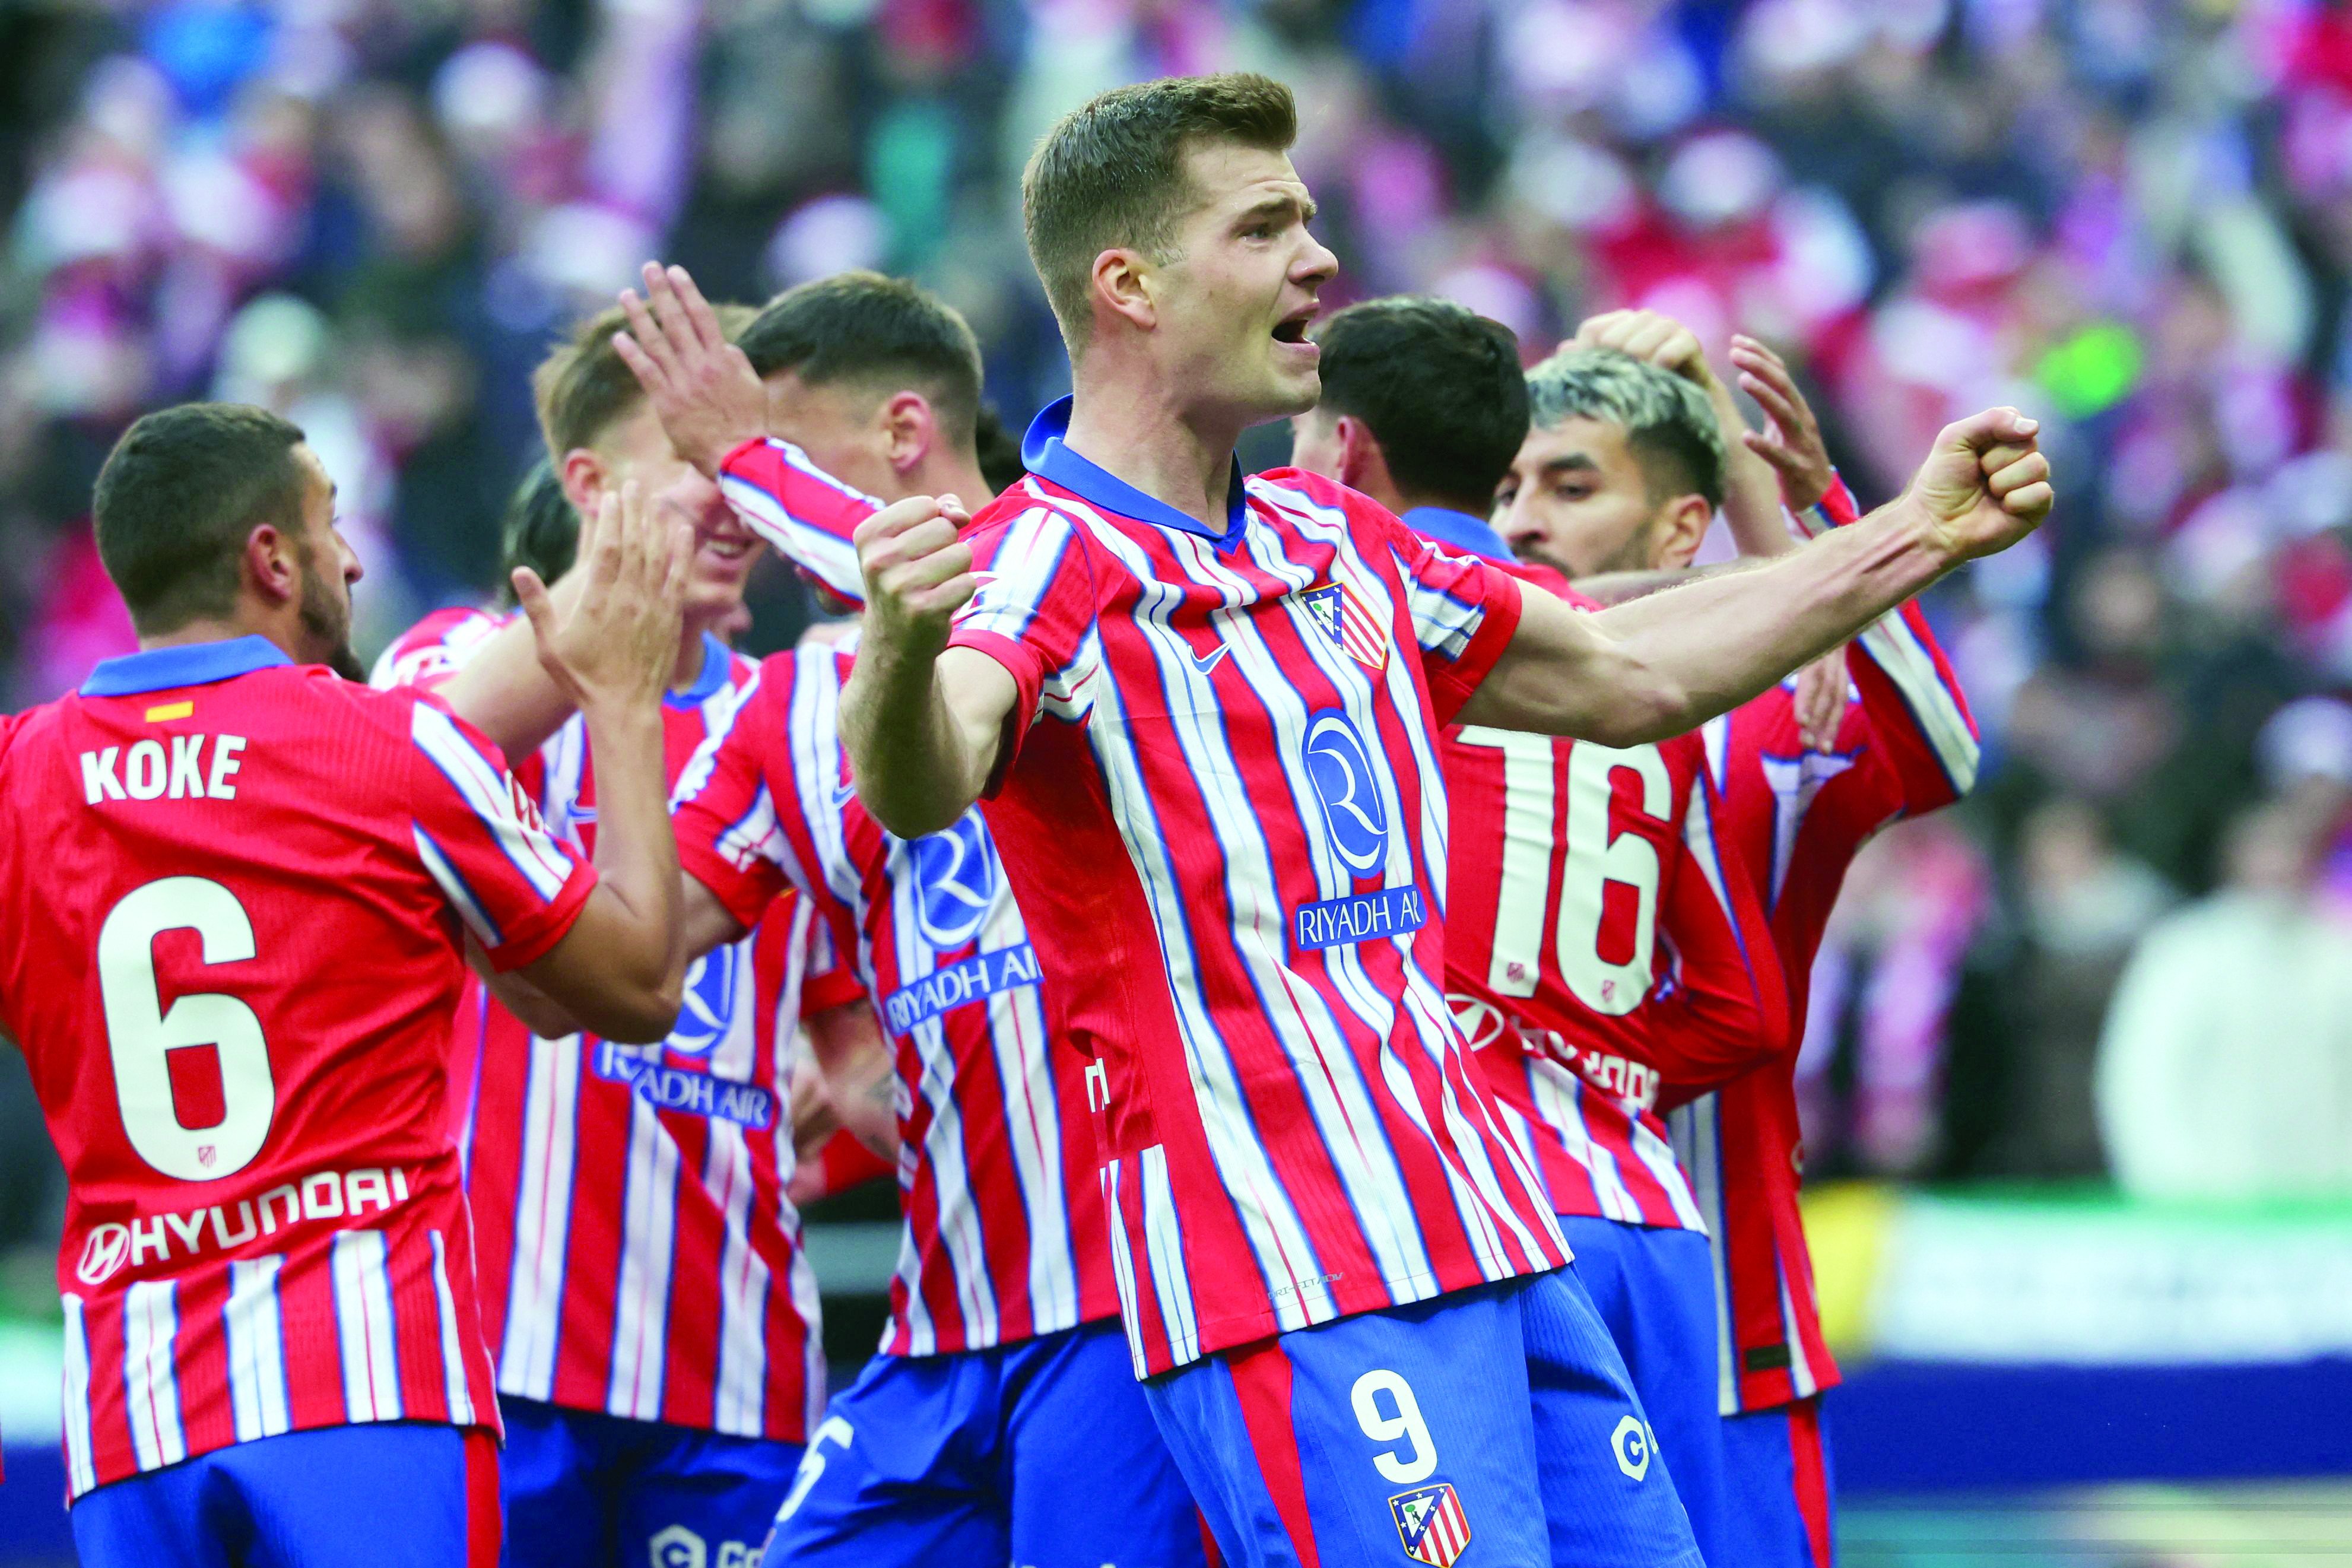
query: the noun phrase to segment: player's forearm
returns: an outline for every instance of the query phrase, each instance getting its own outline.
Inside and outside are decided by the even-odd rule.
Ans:
[[[673,1025],[681,999],[686,951],[679,911],[679,869],[667,806],[662,721],[658,710],[638,703],[593,700],[584,709],[590,745],[596,763],[598,819],[594,861],[600,876],[598,894],[611,900],[616,915],[599,952],[607,994],[599,998],[602,1007],[623,1014],[627,1034],[599,1022],[598,1032],[620,1038],[661,1039]]]
[[[1748,570],[1704,576],[1676,588],[1612,606],[1595,618],[1622,657],[1643,674],[1636,681],[1648,716],[1636,719],[1635,741],[1652,741],[1680,733],[1749,699],[1923,590],[1955,563],[1937,549],[1899,502],[1854,525]]]
[[[436,696],[452,711],[478,729],[501,749],[512,766],[531,754],[572,714],[572,701],[541,665],[529,621],[518,615],[486,639],[437,689]]]
[[[841,696],[841,729],[859,800],[889,832],[909,838],[948,828],[980,797],[994,759],[992,749],[984,750],[951,707],[937,654],[869,640],[861,650]]]
[[[1748,428],[1728,386],[1718,380],[1710,394],[1726,446],[1725,489],[1722,510],[1727,527],[1741,556],[1763,558],[1785,553],[1798,548],[1784,518],[1780,480],[1771,465],[1748,448],[1743,440]]]

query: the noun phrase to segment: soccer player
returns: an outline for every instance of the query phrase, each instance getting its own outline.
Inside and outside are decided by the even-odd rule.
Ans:
[[[606,828],[592,868],[545,830],[485,739],[417,692],[381,693],[348,681],[349,589],[361,569],[333,525],[333,488],[297,427],[258,408],[194,403],[144,416],[123,436],[99,477],[94,505],[99,551],[138,628],[142,651],[101,663],[78,693],[1,721],[0,1016],[23,1052],[70,1183],[59,1276],[66,1331],[65,1441],[75,1539],[88,1563],[489,1565],[498,1555],[496,1406],[476,1310],[471,1242],[456,1150],[449,1029],[468,950],[620,1038],[658,1038],[678,1009],[675,859],[653,748],[686,548],[628,494],[606,497],[585,586],[557,609],[528,574],[520,584],[548,676],[577,700],[599,740],[632,760],[606,779]]]
[[[825,1400],[816,1289],[784,1187],[795,1166],[791,1094],[799,1017],[820,1044],[871,1038],[875,1026],[846,976],[824,977],[827,932],[787,902],[756,930],[693,963],[678,1028],[656,1047],[635,1048],[475,992],[461,1014],[460,1043],[479,1059],[467,1130],[467,1189],[479,1231],[482,1305],[508,1429],[505,1482],[511,1562],[519,1565],[740,1560],[755,1553]],[[744,580],[761,547],[705,477],[676,455],[610,339],[624,319],[616,309],[585,323],[540,366],[534,384],[551,472],[570,505],[523,496],[509,547],[561,574],[584,515],[616,484],[635,481],[691,519],[697,542],[658,742],[667,782],[751,689],[755,665],[729,650],[715,630],[740,613]],[[567,697],[528,655],[525,626],[485,611],[439,612],[393,645],[378,667],[381,681],[423,679],[502,746],[558,838],[593,846],[601,828],[604,757]]]
[[[1049,1034],[1037,958],[980,814],[909,842],[884,832],[848,788],[835,716],[853,651],[814,647],[766,659],[753,692],[691,762],[675,794],[689,952],[730,939],[793,886],[833,913],[894,1038],[904,1237],[885,1346],[829,1409],[778,1520],[768,1564],[1016,1563],[1039,1568],[1178,1568],[1204,1561],[1199,1515],[1133,1380],[1087,1119],[1086,1059]],[[959,315],[914,285],[859,272],[799,287],[772,301],[730,353],[688,278],[649,268],[624,347],[677,447],[845,601],[863,597],[845,525],[863,517],[810,458],[883,492],[989,497],[973,441],[982,372],[976,342]],[[772,421],[808,448],[761,434]]]
[[[2031,421],[2000,409],[1948,427],[1900,501],[1782,560],[1587,616],[1478,560],[1447,553],[1342,486],[1288,470],[1242,481],[1232,451],[1245,426],[1314,405],[1318,352],[1305,335],[1335,259],[1307,232],[1314,209],[1286,153],[1297,128],[1287,89],[1242,75],[1152,82],[1097,96],[1049,131],[1024,174],[1026,237],[1072,353],[1076,394],[1031,427],[1028,478],[971,522],[893,508],[858,530],[868,605],[840,717],[856,792],[884,827],[908,837],[950,826],[979,797],[1034,942],[1055,1027],[1097,1062],[1107,1195],[1130,1345],[1154,1411],[1227,1556],[1251,1563],[1370,1562],[1394,1550],[1448,1563],[1477,1539],[1501,1562],[1688,1563],[1696,1557],[1683,1511],[1653,1468],[1616,1352],[1573,1276],[1550,1208],[1463,1047],[1442,991],[1445,800],[1435,731],[1450,721],[1639,745],[1679,732],[1750,696],[1971,556],[2007,546],[2045,515],[2052,496]]]
[[[1703,1553],[1726,1563],[1717,1390],[1714,1274],[1703,1221],[1658,1110],[1664,1080],[1682,1091],[1731,1077],[1782,1051],[1789,1042],[1785,992],[1762,912],[1745,872],[1717,843],[1718,809],[1697,734],[1625,750],[1504,730],[1456,727],[1444,735],[1451,910],[1445,952],[1449,999],[1523,1153],[1541,1178],[1582,1280],[1620,1350]],[[1484,513],[1528,435],[1530,389],[1510,329],[1444,300],[1388,299],[1349,306],[1318,326],[1320,403],[1295,420],[1294,462],[1379,500],[1416,533],[1557,590],[1557,574],[1519,566]],[[1664,489],[1712,503],[1721,495],[1721,452],[1695,449],[1700,471],[1663,468]],[[1689,385],[1653,371],[1666,392],[1699,396]]]
[[[1801,1035],[1812,960],[1847,866],[1863,843],[1888,820],[1948,805],[1974,782],[1979,747],[1964,699],[1919,607],[1910,603],[1865,629],[1838,662],[1825,715],[1805,680],[1778,686],[1706,726],[1706,740],[1724,802],[1721,826],[1766,903]],[[1673,1133],[1706,1214],[1723,1313],[1717,1362],[1732,1559],[1787,1568],[1830,1568],[1832,1472],[1819,1398],[1839,1377],[1822,1336],[1797,1199],[1801,1153],[1790,1058],[1784,1058],[1674,1113]],[[1780,359],[1755,339],[1735,338],[1730,353],[1739,380],[1771,419],[1765,432],[1746,431],[1692,333],[1651,312],[1612,312],[1580,327],[1579,345],[1535,371],[1539,422],[1518,462],[1505,525],[1525,546],[1578,567],[1648,573],[1680,566],[1690,552],[1641,475],[1706,443],[1754,452],[1772,465],[1790,510],[1808,534],[1855,521],[1859,510],[1830,464],[1812,416]],[[1796,548],[1780,514],[1726,509],[1743,552],[1768,556]]]

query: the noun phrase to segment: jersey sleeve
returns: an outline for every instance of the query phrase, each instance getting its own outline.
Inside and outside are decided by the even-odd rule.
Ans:
[[[427,872],[498,970],[511,970],[542,957],[570,929],[598,879],[594,868],[548,831],[528,795],[503,765],[496,748],[478,732],[420,693],[409,709],[414,782],[407,796],[415,847]]]
[[[1882,764],[1891,769],[1900,787],[1902,811],[1913,816],[1952,804],[1973,786],[1979,761],[1979,733],[1961,689],[1920,605],[1911,600],[1864,629],[1850,647],[1848,663]],[[1799,527],[1810,537],[1853,521],[1860,515],[1859,506],[1842,479],[1835,479],[1821,503],[1798,514]]]
[[[436,611],[425,616],[385,647],[370,672],[369,684],[381,690],[413,685],[432,691],[446,682],[482,644],[506,624],[506,618],[483,610],[457,608]]]
[[[1097,599],[1091,558],[1072,523],[1054,508],[1039,506],[1020,510],[979,529],[970,537],[980,587],[956,616],[948,646],[970,647],[992,657],[1013,677],[1017,695],[1009,715],[992,793],[1012,764],[1024,737],[1042,714],[1083,723],[1088,710],[1097,660],[1092,652]]]
[[[765,437],[739,446],[722,460],[718,476],[719,490],[745,523],[819,585],[853,609],[864,606],[863,578],[853,537],[856,528],[884,503],[832,477],[793,443]]]
[[[867,994],[831,921],[819,919],[808,921],[804,943],[801,1015],[804,1019],[857,1001]]]
[[[1476,556],[1451,553],[1382,513],[1402,580],[1414,637],[1421,650],[1437,722],[1450,724],[1508,645],[1521,616],[1521,584],[1503,569]]]
[[[710,717],[708,733],[679,775],[670,802],[681,868],[710,889],[735,919],[746,928],[757,925],[775,900],[803,880],[778,816],[781,809],[791,810],[792,769],[783,770],[788,797],[781,804],[771,785],[766,759],[770,747],[782,745],[783,697],[789,687],[788,672],[772,661],[738,691],[736,700]]]
[[[1685,811],[1682,847],[1662,900],[1660,925],[1679,963],[1676,987],[1655,1004],[1667,1015],[1655,1033],[1657,1067],[1665,1083],[1659,1108],[1668,1110],[1779,1055],[1790,1046],[1791,1015],[1786,982],[1760,897],[1731,837],[1721,829],[1722,802],[1702,760]]]

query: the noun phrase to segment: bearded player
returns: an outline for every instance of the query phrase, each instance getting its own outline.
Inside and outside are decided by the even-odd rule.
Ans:
[[[511,1560],[518,1564],[723,1560],[754,1553],[824,1404],[816,1289],[784,1185],[795,1165],[791,1114],[796,1021],[804,1012],[822,1047],[870,1039],[874,1027],[849,981],[813,979],[808,916],[786,901],[765,921],[692,964],[679,1028],[656,1047],[636,1048],[572,1030],[569,1018],[515,1013],[478,991],[461,1017],[461,1045],[475,1045],[480,1066],[469,1121],[468,1192],[481,1235],[481,1294],[509,1436],[505,1477]],[[762,547],[704,477],[675,453],[610,339],[624,319],[616,309],[585,323],[541,363],[533,382],[552,476],[571,505],[522,507],[509,544],[560,571],[584,515],[617,483],[638,482],[692,520],[697,544],[663,716],[661,752],[667,783],[751,684],[755,665],[728,648],[718,632],[741,612],[743,583]],[[430,618],[386,651],[379,680],[423,679],[504,747],[555,835],[591,846],[600,830],[602,760],[567,696],[527,658],[523,626],[486,612],[452,611]]]
[[[1949,666],[1917,605],[1908,605],[1864,630],[1837,666],[1833,683],[1778,686],[1707,725],[1705,737],[1724,800],[1723,833],[1740,850],[1768,910],[1801,1037],[1812,962],[1846,869],[1862,845],[1889,821],[1949,805],[1974,783],[1979,753],[1974,724]],[[1800,1568],[1830,1568],[1832,1478],[1821,1397],[1840,1377],[1823,1340],[1798,1203],[1802,1151],[1790,1060],[1784,1058],[1675,1112],[1674,1135],[1706,1210],[1724,1312],[1717,1363],[1733,1560]],[[1694,336],[1669,318],[1630,310],[1596,318],[1579,330],[1578,347],[1533,372],[1540,415],[1507,489],[1506,527],[1524,547],[1580,571],[1675,569],[1689,559],[1681,534],[1638,478],[1660,451],[1713,440],[1769,460],[1801,531],[1813,535],[1855,521],[1859,509],[1830,464],[1812,415],[1779,357],[1755,339],[1735,338],[1730,354],[1739,382],[1769,417],[1764,432],[1746,431]],[[1777,510],[1726,512],[1744,553],[1766,557],[1797,549]],[[1637,384],[1643,395],[1612,395],[1606,387]]]
[[[728,939],[793,886],[835,914],[893,1039],[905,1233],[886,1343],[829,1410],[778,1518],[768,1564],[1013,1563],[1045,1568],[1199,1564],[1205,1555],[1198,1514],[1132,1377],[1087,1114],[1086,1061],[1049,1035],[1034,947],[977,811],[941,832],[903,841],[881,830],[847,786],[836,713],[852,652],[814,647],[763,662],[757,689],[689,763],[675,800],[689,952]],[[802,286],[771,302],[731,353],[688,278],[650,268],[622,346],[677,446],[837,597],[863,599],[848,532],[875,505],[829,477],[835,468],[882,491],[989,498],[973,440],[982,379],[977,342],[954,311],[911,284],[858,272]]]
[[[8,919],[0,1015],[23,1052],[70,1183],[59,1278],[65,1317],[65,1445],[75,1538],[84,1562],[178,1565],[490,1564],[499,1555],[497,1406],[476,1308],[472,1247],[456,1148],[449,1026],[468,952],[623,1039],[658,1038],[677,1014],[675,859],[652,752],[686,551],[629,493],[604,498],[598,545],[562,610],[529,573],[518,579],[546,676],[578,701],[598,740],[632,759],[608,780],[607,826],[592,868],[544,828],[486,740],[425,697],[350,683],[349,589],[361,571],[333,524],[333,488],[297,427],[257,408],[197,403],[147,416],[121,438],[99,477],[94,507],[99,551],[138,628],[142,651],[101,663],[78,693],[0,722],[0,784],[12,805],[0,834],[0,908]]]
[[[1659,1111],[1661,1086],[1717,1083],[1780,1053],[1789,1041],[1785,991],[1759,903],[1717,834],[1719,812],[1698,735],[1625,750],[1504,730],[1459,727],[1445,731],[1451,910],[1446,949],[1449,997],[1524,1155],[1539,1173],[1585,1286],[1622,1356],[1701,1550],[1711,1563],[1727,1559],[1716,1383],[1714,1276],[1704,1223]],[[1419,535],[1502,565],[1537,586],[1561,591],[1556,573],[1520,565],[1483,513],[1527,437],[1531,387],[1510,330],[1447,300],[1395,298],[1350,306],[1319,325],[1321,402],[1295,421],[1294,461],[1381,502]],[[1710,516],[1720,491],[1721,453],[1696,450],[1696,498]],[[1677,470],[1665,488],[1692,491],[1694,476]],[[1640,1444],[1628,1445],[1624,1463],[1645,1464]]]
[[[1246,426],[1314,405],[1318,353],[1305,334],[1335,260],[1307,232],[1315,208],[1286,155],[1297,128],[1288,89],[1257,76],[1151,82],[1099,96],[1049,131],[1024,174],[1026,237],[1073,357],[1076,395],[1031,426],[1028,478],[972,522],[893,508],[858,531],[868,605],[840,720],[859,799],[902,837],[946,828],[985,795],[985,816],[1035,944],[1054,1026],[1099,1067],[1104,1187],[1131,1352],[1156,1416],[1227,1555],[1244,1562],[1371,1561],[1396,1549],[1449,1563],[1478,1539],[1502,1562],[1693,1563],[1689,1526],[1662,1472],[1615,1459],[1642,1415],[1613,1346],[1571,1273],[1549,1200],[1515,1149],[1444,1000],[1444,796],[1436,731],[1450,721],[1575,735],[1621,748],[1660,741],[1738,703],[1971,556],[2007,546],[2045,514],[2051,495],[2030,422],[2001,409],[1949,428],[1903,500],[1781,561],[1588,616],[1475,558],[1448,554],[1344,487],[1289,470],[1243,481],[1233,446]]]

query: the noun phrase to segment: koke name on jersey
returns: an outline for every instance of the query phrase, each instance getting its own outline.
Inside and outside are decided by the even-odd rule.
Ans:
[[[85,804],[95,805],[103,801],[202,798],[236,799],[235,776],[243,765],[239,754],[248,743],[244,736],[198,733],[170,733],[168,753],[163,739],[141,739],[128,747],[110,746],[78,753]]]

